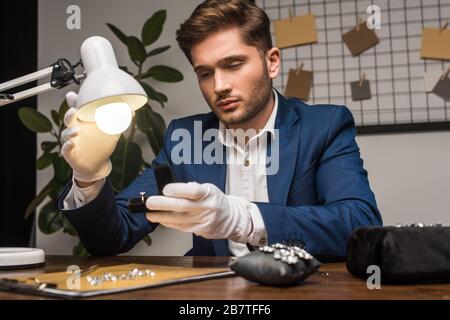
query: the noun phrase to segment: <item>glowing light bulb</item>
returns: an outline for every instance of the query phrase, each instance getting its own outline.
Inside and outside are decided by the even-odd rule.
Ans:
[[[132,117],[132,113],[128,104],[121,102],[114,102],[116,103],[111,103],[98,107],[95,111],[95,120],[100,130],[107,134],[113,135],[122,133],[128,128],[131,123]]]

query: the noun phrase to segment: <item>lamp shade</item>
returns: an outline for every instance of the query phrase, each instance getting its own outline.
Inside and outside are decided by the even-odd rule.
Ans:
[[[115,55],[112,46],[108,40],[99,36],[94,36],[85,40],[81,47],[81,57],[85,71],[87,75],[79,90],[76,106],[78,110],[78,116],[81,120],[95,122],[95,113],[98,108],[105,105],[114,105],[127,104],[132,112],[145,105],[148,100],[146,93],[140,84],[131,76],[127,73],[119,69]]]

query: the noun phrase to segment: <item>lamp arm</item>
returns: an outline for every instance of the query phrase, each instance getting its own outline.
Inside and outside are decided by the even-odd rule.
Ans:
[[[74,65],[71,64],[68,60],[63,58],[64,59],[59,59],[49,67],[38,71],[12,80],[4,83],[0,84],[0,106],[6,105],[41,93],[55,89],[60,89],[72,83],[80,84],[80,80],[84,79],[86,76],[84,73],[76,75],[75,72],[76,67],[82,64],[81,60]],[[13,88],[26,83],[40,79],[51,74],[50,82],[16,93],[12,94],[1,93],[2,91]]]

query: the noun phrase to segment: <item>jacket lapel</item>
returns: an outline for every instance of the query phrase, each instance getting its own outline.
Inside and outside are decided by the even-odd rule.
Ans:
[[[218,163],[207,164],[203,163],[204,159],[202,153],[202,165],[196,165],[197,175],[197,181],[200,183],[211,183],[217,186],[221,190],[225,193],[226,174],[227,170],[226,161],[226,153],[225,146],[221,145],[219,141],[219,144],[222,150],[222,161]],[[211,115],[211,118],[203,123],[202,132],[202,137],[207,129],[219,129],[219,120],[215,116]],[[212,142],[208,141],[204,141],[202,138],[202,147],[201,152],[203,153],[204,149]]]
[[[271,175],[267,175],[267,182],[269,198],[270,203],[275,203],[284,205],[286,204],[289,190],[295,169],[298,150],[299,148],[299,133],[301,126],[299,123],[299,115],[295,112],[295,108],[284,96],[277,92],[278,94],[278,110],[275,123],[276,134],[279,134],[279,158],[272,155],[272,145],[268,143],[267,153],[273,158],[272,161],[279,161],[278,172]]]

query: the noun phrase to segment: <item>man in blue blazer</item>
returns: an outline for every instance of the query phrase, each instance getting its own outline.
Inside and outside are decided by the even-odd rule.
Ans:
[[[177,41],[194,68],[200,88],[212,112],[174,120],[168,126],[163,147],[153,164],[170,164],[177,182],[166,186],[162,195],[158,195],[153,169],[149,168],[116,196],[107,177],[111,170],[110,156],[116,145],[118,137],[102,134],[95,125],[78,121],[76,109],[72,108],[66,113],[62,153],[73,170],[73,179],[59,196],[59,205],[77,231],[83,244],[91,254],[110,255],[127,251],[160,224],[193,234],[193,249],[188,253],[194,255],[243,255],[256,246],[288,241],[302,244],[313,255],[332,258],[345,256],[347,239],[355,228],[383,223],[371,190],[355,138],[356,131],[352,115],[346,107],[333,105],[310,106],[295,98],[287,98],[272,89],[272,81],[280,72],[280,50],[271,44],[270,22],[266,14],[251,1],[227,0],[208,0],[198,6],[177,32]],[[141,191],[150,196],[145,203],[149,211],[131,215],[127,208],[128,199],[139,197]],[[78,97],[70,92],[66,99],[71,107]]]

